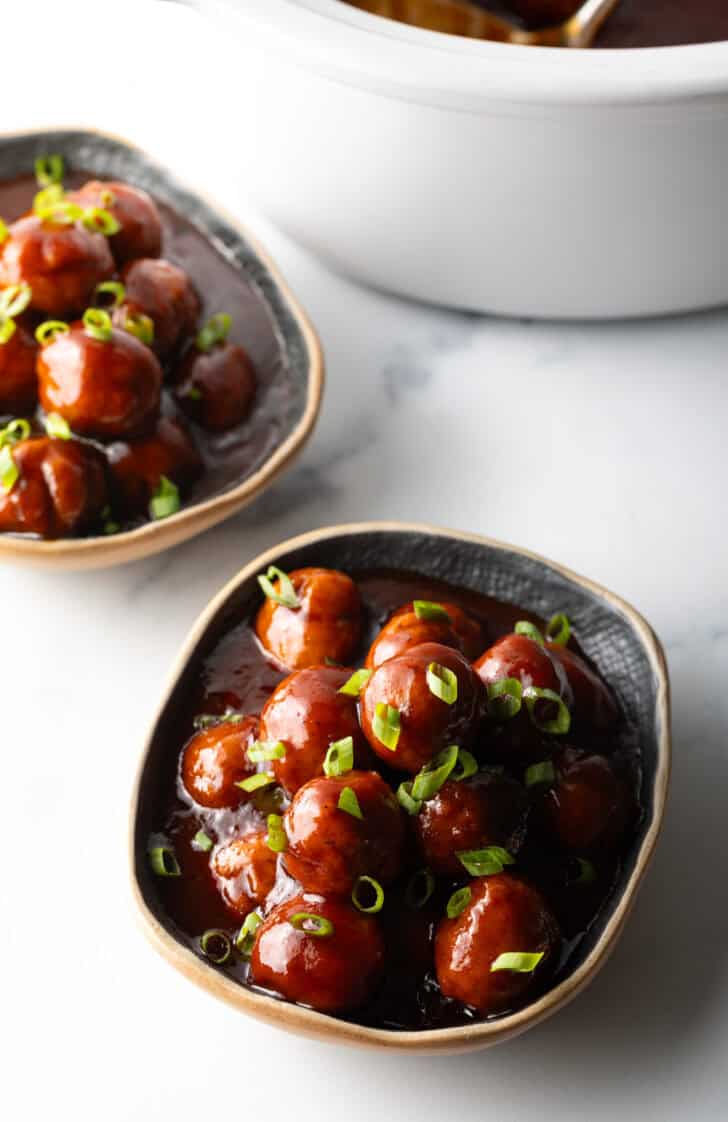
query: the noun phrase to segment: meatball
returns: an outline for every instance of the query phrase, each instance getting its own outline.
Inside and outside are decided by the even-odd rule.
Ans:
[[[482,687],[470,664],[458,651],[440,644],[425,643],[381,664],[373,673],[360,695],[361,723],[364,734],[375,753],[394,768],[415,773],[443,748],[453,744],[463,747],[471,741],[482,711]],[[381,722],[393,718],[395,725],[387,744],[382,738]],[[444,673],[446,691],[451,690],[453,700],[443,700],[435,691]]]
[[[100,338],[91,334],[80,320],[66,332],[55,335],[39,352],[37,365],[40,401],[45,411],[59,413],[77,433],[103,438],[136,434],[153,424],[159,409],[162,374],[158,361],[147,347],[132,335],[110,327],[102,329]]]
[[[482,634],[480,626],[456,605],[449,603],[436,604],[446,615],[419,618],[413,603],[406,604],[393,614],[382,629],[369,650],[365,665],[372,670],[389,659],[403,653],[410,648],[428,642],[440,643],[463,652],[469,660],[474,658],[482,648]]]
[[[425,862],[433,872],[454,877],[463,876],[464,870],[457,853],[498,845],[514,855],[520,848],[525,837],[528,799],[525,789],[512,778],[492,772],[480,772],[471,779],[463,781],[447,781],[434,796],[425,802],[414,821],[416,835]]]
[[[481,680],[486,686],[506,678],[519,680],[523,688],[535,687],[539,689],[549,689],[557,693],[569,704],[571,700],[571,693],[565,672],[560,663],[551,652],[535,640],[526,635],[514,633],[502,637],[475,662],[474,668]]]
[[[401,868],[405,831],[402,812],[390,788],[376,772],[351,771],[340,776],[314,778],[299,789],[285,815],[285,827],[289,843],[284,860],[286,869],[307,891],[335,895],[345,895],[351,892],[359,876],[367,875],[387,884],[397,876]],[[354,793],[361,817],[341,808],[339,801],[346,789]]]
[[[608,729],[616,723],[618,718],[618,709],[616,701],[610,689],[582,658],[569,648],[548,644],[548,649],[552,656],[562,667],[566,674],[574,699],[573,709],[575,718],[599,729]]]
[[[265,831],[258,831],[234,839],[216,850],[211,862],[212,871],[224,900],[235,913],[244,917],[258,905],[263,903],[275,884],[278,855],[269,848]]]
[[[175,377],[177,400],[188,416],[209,431],[222,432],[242,422],[249,413],[256,390],[257,379],[254,367],[248,354],[240,345],[222,341],[206,352],[191,347]]]
[[[384,960],[384,944],[376,919],[362,914],[346,902],[305,895],[299,895],[273,909],[259,928],[251,959],[251,980],[254,984],[276,992],[288,1000],[304,1004],[322,1012],[334,1013],[358,1008],[371,996],[382,971]]]
[[[261,714],[260,735],[262,740],[285,744],[285,757],[271,761],[271,769],[279,783],[290,796],[309,780],[321,774],[325,757],[330,743],[352,736],[355,750],[355,759],[361,762],[367,759],[366,745],[358,724],[355,699],[338,691],[350,676],[350,671],[338,667],[318,666],[300,670],[284,679],[272,693]]]
[[[90,302],[96,285],[113,274],[114,262],[106,237],[100,233],[86,228],[82,222],[70,223],[32,214],[18,220],[9,227],[9,236],[0,248],[0,286],[27,284],[31,287],[33,308],[50,316],[67,318],[81,313]]]
[[[47,437],[31,437],[6,450],[13,460],[18,475],[8,491],[0,487],[0,532],[24,532],[36,534],[44,538],[61,538],[77,533],[91,526],[107,502],[106,472],[103,457],[94,447],[75,440],[54,439]]]
[[[182,492],[186,492],[203,471],[201,455],[184,420],[165,406],[165,413],[159,419],[150,435],[133,440],[115,441],[107,447],[107,456],[110,464],[112,485],[116,504],[129,518],[145,513],[162,477],[169,479]]]
[[[247,794],[235,785],[257,770],[247,757],[248,748],[253,744],[257,736],[258,720],[256,716],[249,716],[240,721],[223,720],[219,723],[196,733],[188,742],[182,755],[180,773],[181,782],[190,797],[198,804],[207,808],[234,808],[247,799]]]
[[[154,327],[153,349],[162,360],[169,358],[186,339],[193,335],[200,310],[200,301],[186,272],[177,266],[161,258],[142,258],[131,262],[124,268],[121,278],[125,288],[125,301],[114,313],[114,321],[122,328],[129,316],[147,316],[152,320]]]
[[[32,411],[37,401],[36,359],[38,347],[31,334],[20,323],[15,323],[11,334],[4,340],[0,339],[0,413],[20,414]]]
[[[580,853],[610,848],[621,838],[629,821],[632,804],[626,787],[606,758],[566,746],[553,756],[555,780],[540,796],[536,810],[537,818],[548,838],[569,851]]]
[[[435,963],[437,979],[443,994],[488,1015],[507,1010],[534,984],[558,950],[560,939],[557,923],[539,892],[529,884],[509,874],[477,878],[470,883],[470,900],[456,918],[442,920],[437,930],[435,942]],[[534,971],[520,973],[510,969],[491,969],[500,955],[513,952],[544,954]]]
[[[118,222],[120,229],[109,237],[109,244],[117,264],[121,265],[133,259],[146,257],[151,258],[158,257],[161,251],[162,239],[161,219],[156,205],[152,198],[141,189],[122,182],[113,181],[103,182],[94,180],[86,183],[78,190],[67,195],[67,200],[85,208],[97,208],[105,210]]]
[[[345,573],[319,568],[305,568],[288,574],[299,603],[294,608],[267,598],[257,615],[255,625],[256,634],[265,649],[285,667],[294,670],[323,663],[327,658],[337,663],[346,663],[355,650],[360,638],[362,606],[357,586]],[[280,590],[280,582],[274,582],[274,588]]]

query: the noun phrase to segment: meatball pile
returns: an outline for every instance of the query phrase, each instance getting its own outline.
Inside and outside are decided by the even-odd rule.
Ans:
[[[35,162],[39,189],[28,212],[10,225],[0,222],[0,531],[55,538],[84,534],[107,534],[174,514],[204,467],[194,428],[218,434],[239,424],[249,414],[256,391],[256,372],[246,350],[228,340],[232,319],[222,312],[200,325],[201,303],[190,276],[181,267],[163,258],[163,226],[156,203],[145,191],[125,183],[92,181],[68,192],[62,185],[63,161],[53,155]]]
[[[351,1015],[370,1007],[388,987],[407,987],[422,1005],[435,997],[462,1018],[495,1016],[520,1006],[549,984],[562,959],[574,914],[572,900],[588,900],[592,913],[608,892],[611,864],[634,816],[634,792],[610,752],[620,714],[613,694],[570,643],[570,622],[560,613],[543,629],[524,619],[494,642],[485,642],[488,625],[453,602],[416,600],[400,605],[373,635],[357,582],[343,572],[313,567],[287,573],[273,567],[259,577],[263,600],[252,625],[261,657],[279,677],[260,713],[199,714],[179,757],[178,794],[185,807],[184,828],[150,840],[151,867],[193,905],[198,948],[208,959],[263,990],[326,1013]]]

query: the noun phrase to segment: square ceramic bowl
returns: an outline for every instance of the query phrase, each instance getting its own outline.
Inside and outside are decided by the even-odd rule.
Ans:
[[[144,152],[124,140],[97,131],[55,130],[0,136],[0,182],[32,171],[35,157],[60,152],[68,171],[85,171],[101,179],[121,179],[147,190],[158,202],[183,215],[210,242],[215,252],[248,282],[251,297],[244,308],[225,308],[235,317],[236,311],[254,333],[260,362],[258,399],[246,427],[276,416],[276,438],[253,449],[240,473],[220,471],[221,483],[211,494],[200,488],[176,515],[113,535],[45,541],[7,534],[0,535],[0,558],[57,568],[76,569],[110,566],[144,557],[174,546],[234,514],[264,491],[292,462],[310,436],[319,412],[324,376],[322,352],[315,331],[272,261],[243,228],[216,204],[188,189]]]
[[[243,1012],[290,1031],[328,1041],[417,1052],[453,1052],[480,1049],[519,1034],[557,1011],[587,986],[603,966],[619,938],[653,854],[664,812],[670,772],[670,716],[668,675],[661,645],[645,620],[623,600],[594,583],[532,553],[487,539],[420,525],[373,523],[326,528],[285,542],[253,560],[214,599],[199,618],[180,653],[147,740],[136,783],[131,812],[131,861],[133,892],[145,932],[159,952],[186,977]],[[163,911],[147,858],[147,843],[170,768],[169,752],[176,714],[205,657],[233,624],[255,612],[261,596],[255,576],[273,563],[286,571],[305,566],[333,567],[352,572],[380,568],[410,570],[510,602],[543,617],[558,609],[566,612],[583,641],[584,650],[615,691],[629,721],[639,736],[642,754],[642,819],[609,900],[550,990],[519,1011],[476,1024],[424,1031],[397,1031],[367,1027],[290,1004],[245,988],[195,954]]]

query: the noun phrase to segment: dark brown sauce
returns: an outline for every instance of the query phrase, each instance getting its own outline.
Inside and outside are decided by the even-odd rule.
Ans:
[[[157,829],[149,845],[172,844],[184,873],[182,877],[156,879],[162,911],[171,919],[179,937],[201,955],[198,938],[209,928],[221,928],[233,939],[242,922],[224,906],[209,869],[209,856],[192,848],[191,839],[202,828],[217,845],[253,828],[265,828],[265,814],[286,806],[284,797],[271,804],[271,794],[261,793],[258,810],[251,802],[235,811],[206,810],[193,804],[178,779],[180,754],[194,730],[194,718],[201,714],[222,714],[229,707],[245,714],[257,713],[284,673],[267,659],[247,619],[239,620],[194,671],[183,709],[176,714],[173,735],[168,742],[166,764],[159,774]],[[388,889],[381,918],[388,951],[387,969],[374,999],[347,1018],[365,1025],[412,1030],[447,1027],[482,1019],[470,1009],[441,995],[429,962],[432,934],[455,884],[441,877],[435,894],[422,912],[404,907],[404,892],[411,865],[406,875]],[[542,989],[549,988],[569,972],[584,937],[608,903],[637,830],[637,820],[616,854],[595,861],[596,879],[589,887],[573,888],[575,861],[527,843],[518,860],[518,868],[542,889],[559,920],[563,938],[561,959]],[[395,608],[412,599],[447,600],[460,606],[483,625],[483,650],[512,630],[517,619],[528,619],[542,627],[544,622],[531,613],[473,592],[409,573],[371,572],[352,575],[357,581],[366,612],[367,624],[355,664],[361,666],[369,645]],[[609,736],[609,756],[639,801],[640,771],[639,751],[634,745],[634,731],[624,724]],[[294,895],[298,887],[284,872],[279,861],[278,880],[267,902],[268,908]],[[237,954],[221,969],[242,984],[247,984],[248,966]],[[593,736],[577,745],[598,751],[607,747]],[[379,769],[394,788],[402,776]],[[531,990],[528,1001],[539,995]]]
[[[189,275],[201,301],[200,325],[217,312],[224,311],[233,316],[229,340],[244,347],[252,359],[257,375],[257,390],[251,413],[244,422],[223,433],[211,433],[188,421],[203,460],[204,473],[184,497],[183,507],[208,499],[244,481],[263,464],[280,444],[288,431],[293,393],[286,352],[270,310],[257,290],[184,215],[155,199],[162,220],[163,236],[162,256],[184,269]],[[0,183],[0,216],[9,224],[31,208],[37,186],[33,176],[28,174]],[[65,177],[65,186],[71,190],[98,176],[93,172],[72,169]],[[162,412],[174,405],[172,396],[167,388],[162,391]],[[171,365],[165,368],[165,375],[171,371]]]

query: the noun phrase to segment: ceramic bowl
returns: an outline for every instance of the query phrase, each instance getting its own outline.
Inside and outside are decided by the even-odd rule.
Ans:
[[[622,931],[654,851],[664,812],[670,769],[670,719],[668,675],[660,643],[644,619],[620,598],[590,581],[532,553],[488,539],[419,525],[373,523],[325,528],[285,542],[253,560],[212,601],[193,628],[179,656],[147,740],[136,783],[131,812],[131,860],[133,891],[145,932],[159,952],[185,976],[243,1012],[291,1031],[328,1041],[418,1052],[475,1051],[516,1035],[554,1013],[584,989],[603,966]],[[160,907],[155,879],[148,867],[147,842],[162,795],[162,774],[168,774],[170,740],[175,714],[201,662],[233,622],[253,612],[261,599],[255,576],[273,563],[286,571],[311,564],[350,570],[395,568],[417,572],[514,603],[543,617],[564,609],[585,641],[583,648],[615,690],[626,713],[638,731],[642,748],[644,816],[612,895],[564,972],[548,992],[521,1010],[487,1022],[427,1031],[395,1031],[364,1027],[253,992],[224,975],[190,950]]]
[[[268,351],[275,356],[275,380],[287,379],[290,391],[280,417],[280,432],[273,447],[252,458],[242,475],[225,484],[219,492],[185,504],[177,515],[111,536],[72,538],[49,542],[18,536],[0,534],[0,558],[56,568],[77,569],[109,566],[145,557],[183,542],[233,514],[257,497],[289,466],[312,432],[319,411],[324,379],[322,351],[314,329],[272,261],[243,228],[214,203],[183,186],[174,175],[127,141],[95,131],[59,130],[0,136],[0,181],[32,171],[35,157],[52,152],[62,154],[67,167],[91,172],[100,178],[121,179],[143,188],[187,218],[212,243],[219,254],[249,281]],[[267,392],[258,407],[262,413],[280,408],[280,396]]]

